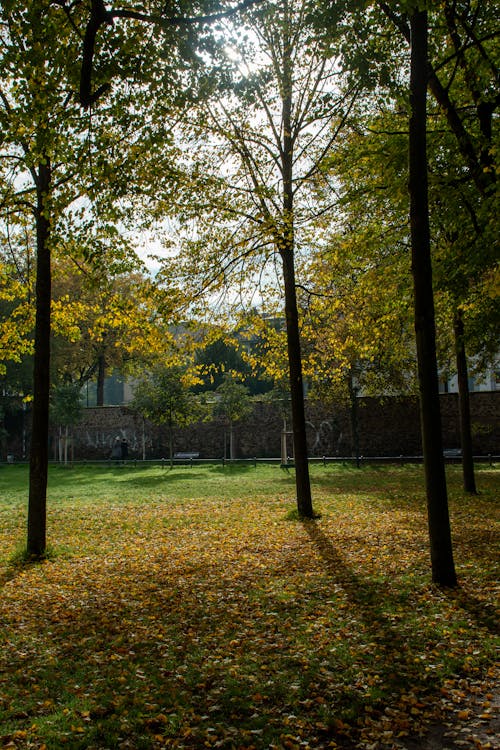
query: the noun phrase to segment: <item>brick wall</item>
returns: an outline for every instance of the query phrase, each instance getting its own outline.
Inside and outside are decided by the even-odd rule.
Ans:
[[[420,455],[422,450],[420,434],[418,402],[417,398],[360,398],[359,421],[360,453],[365,456],[404,455]],[[124,406],[86,409],[85,420],[75,429],[75,450],[77,457],[103,457],[109,454],[115,436],[127,438],[131,455],[142,457],[143,420]],[[352,438],[349,410],[343,405],[324,406],[306,403],[309,451],[312,456],[347,456],[352,454]],[[257,401],[251,416],[234,427],[236,456],[241,457],[280,457],[283,418],[275,406]],[[471,393],[471,406],[474,452],[478,454],[499,453],[500,393]],[[201,458],[223,457],[225,439],[227,454],[228,430],[220,421],[196,424],[174,431],[174,451],[199,451]],[[441,394],[441,403],[443,430],[443,444],[445,448],[459,448],[460,442],[457,394]],[[168,436],[166,428],[157,428],[145,422],[144,431],[148,457],[168,457]],[[289,437],[289,452],[291,452],[291,437]]]
[[[84,410],[83,420],[74,428],[74,459],[105,459],[110,457],[112,445],[117,437],[127,439],[130,457],[141,458],[144,440],[147,458],[168,457],[168,433],[166,427],[160,428],[150,424],[127,407],[92,407]],[[421,455],[421,444],[417,398],[381,398],[360,398],[359,419],[360,454],[366,456]],[[353,448],[349,409],[344,405],[323,405],[307,403],[306,408],[309,452],[311,456],[351,456]],[[243,457],[280,457],[283,420],[277,407],[267,403],[256,402],[251,416],[243,422],[236,424],[234,429],[236,456]],[[474,452],[478,455],[499,454],[500,392],[478,392],[471,394],[471,408]],[[229,455],[227,429],[221,422],[208,422],[174,430],[174,451],[198,451],[203,458],[223,457],[226,440],[226,455]],[[440,394],[443,426],[443,443],[445,448],[457,448],[460,444],[457,394]],[[4,453],[12,453],[18,458],[22,458],[22,436],[18,433],[9,437],[4,446]],[[288,437],[288,451],[291,455],[291,436]],[[51,439],[52,456],[55,440],[52,434]]]

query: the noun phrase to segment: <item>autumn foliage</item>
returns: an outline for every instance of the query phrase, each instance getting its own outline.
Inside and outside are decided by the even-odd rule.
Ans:
[[[185,467],[176,469],[119,467],[50,469],[48,531],[53,553],[42,564],[24,565],[14,553],[23,546],[26,469],[4,466],[0,474],[0,622],[0,746],[15,748],[255,748],[424,748],[428,731],[461,732],[465,748],[495,748],[494,726],[495,566],[495,468],[477,471],[482,495],[470,499],[461,492],[459,470],[449,470],[450,504],[460,590],[447,592],[429,586],[427,532],[421,467],[368,468],[312,467],[314,503],[321,517],[311,522],[296,519],[293,476],[277,467]]]

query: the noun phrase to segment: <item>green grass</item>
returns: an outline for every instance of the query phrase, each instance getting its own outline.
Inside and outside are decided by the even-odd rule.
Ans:
[[[466,701],[470,690],[487,692],[498,644],[496,602],[498,536],[497,469],[478,466],[479,497],[463,494],[459,467],[448,467],[448,481],[456,563],[462,587],[449,593],[431,586],[422,466],[367,467],[312,466],[313,503],[320,519],[303,522],[296,515],[294,475],[275,466],[136,467],[124,466],[50,467],[48,499],[49,559],[40,564],[23,565],[28,479],[27,466],[0,467],[0,745],[22,748],[194,748],[349,747],[351,742],[390,748],[395,737],[416,734]]]

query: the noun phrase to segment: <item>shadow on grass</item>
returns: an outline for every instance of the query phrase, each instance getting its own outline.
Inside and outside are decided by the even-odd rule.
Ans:
[[[9,565],[4,571],[0,573],[0,590],[9,582],[13,580],[18,577],[21,572],[21,566]]]
[[[220,477],[243,477],[251,475],[255,472],[255,465],[246,463],[230,465],[212,464],[203,465],[197,464],[175,465],[171,466],[166,459],[165,464],[145,465],[135,465],[131,462],[123,464],[88,465],[84,467],[75,466],[66,468],[54,467],[50,468],[49,482],[65,484],[72,488],[75,484],[84,485],[91,485],[107,478],[118,483],[145,486],[156,486],[163,483],[198,481]]]
[[[41,601],[28,622],[34,640],[27,640],[25,621],[19,648],[14,649],[15,632],[0,664],[16,683],[8,717],[19,725],[19,712],[23,711],[22,728],[44,723],[42,738],[50,748],[57,748],[62,735],[66,746],[77,750],[90,747],[116,747],[153,748],[156,733],[168,740],[187,738],[179,747],[205,747],[220,736],[221,747],[268,747],[296,725],[309,727],[312,747],[327,747],[326,741],[334,736],[340,747],[354,747],[347,736],[338,737],[335,711],[349,711],[353,722],[371,706],[381,713],[389,701],[412,689],[437,694],[440,679],[429,675],[418,658],[426,650],[431,631],[419,633],[408,591],[390,591],[379,581],[356,574],[314,521],[302,524],[324,563],[330,579],[317,591],[306,581],[311,558],[296,560],[297,546],[276,558],[277,568],[243,564],[235,570],[216,555],[190,563],[181,550],[172,568],[170,550],[157,551],[139,568],[131,561],[111,559],[102,566],[103,586],[80,583],[81,587],[46,592],[47,604]],[[339,627],[358,627],[362,631],[335,641],[340,653],[330,648],[330,621],[323,622],[325,642],[316,657],[315,612],[324,610],[325,590],[340,585],[349,605],[347,617],[339,613]],[[294,596],[278,596],[294,565],[303,585]],[[365,681],[375,670],[383,681],[380,698],[367,692]],[[323,713],[323,688],[332,704]],[[268,588],[266,581],[275,574],[277,587]],[[255,554],[261,556],[265,547],[259,545]]]
[[[147,488],[154,489],[169,486],[178,485],[180,489],[189,484],[198,484],[197,492],[201,498],[209,493],[210,487],[216,495],[217,482],[251,478],[255,471],[255,466],[248,465],[211,465],[202,467],[196,466],[171,467],[167,465],[160,472],[147,476],[141,475],[140,468],[135,475],[130,473],[125,476],[117,474],[116,481],[131,487]],[[277,485],[287,478],[277,474],[273,480]],[[238,492],[236,486],[234,492]]]
[[[319,553],[333,582],[340,584],[349,601],[356,609],[368,631],[374,635],[378,646],[387,654],[391,654],[389,679],[396,685],[406,684],[406,670],[403,666],[410,660],[414,674],[414,661],[408,638],[408,633],[401,633],[397,623],[401,620],[391,620],[383,611],[383,605],[396,606],[409,606],[407,593],[403,592],[399,595],[390,595],[382,582],[378,583],[358,575],[346,564],[344,559],[328,537],[322,531],[314,520],[304,520],[302,523],[314,546]]]
[[[444,591],[442,595],[448,599],[471,616],[481,628],[488,630],[493,635],[500,635],[500,626],[498,618],[498,609],[493,605],[470,594],[459,587],[454,590]]]
[[[386,588],[356,574],[346,565],[344,560],[332,543],[313,520],[303,520],[303,525],[314,545],[318,551],[334,580],[340,582],[349,599],[356,607],[368,629],[375,630],[378,636],[385,631],[386,637],[383,641],[384,652],[393,654],[393,669],[399,671],[395,683],[400,685],[404,670],[404,654],[410,652],[412,662],[414,661],[412,649],[408,644],[408,635],[400,633],[394,622],[381,611],[381,603],[385,603],[390,607],[394,605],[406,605],[410,614],[412,605],[407,599],[407,595],[402,592],[401,596],[389,595]],[[434,594],[454,603],[458,607],[472,616],[478,626],[496,635],[500,632],[498,621],[498,612],[495,606],[475,597],[459,587],[455,589],[434,590]],[[423,674],[424,680],[427,684],[428,675]],[[487,554],[487,548],[483,547],[483,554]]]
[[[255,554],[262,557],[257,568],[240,561],[252,551],[240,544],[233,558],[220,556],[216,537],[212,554],[192,563],[180,548],[173,568],[169,545],[162,553],[155,548],[138,571],[135,562],[108,557],[98,577],[78,578],[78,564],[74,587],[66,588],[57,576],[49,591],[41,585],[35,613],[14,612],[8,646],[0,664],[14,687],[7,721],[27,732],[32,725],[45,723],[43,739],[50,748],[65,748],[114,747],[154,748],[154,734],[173,738],[186,737],[185,747],[205,747],[219,736],[223,747],[268,747],[290,728],[290,715],[316,734],[311,746],[325,747],[326,738],[335,737],[335,723],[329,719],[339,709],[351,712],[352,719],[373,705],[379,711],[410,689],[437,696],[442,675],[429,674],[420,658],[439,645],[428,618],[421,627],[408,589],[400,591],[386,587],[384,580],[356,573],[315,521],[302,524],[324,564],[326,584],[316,590],[309,580],[311,557],[295,557],[302,538],[278,562],[276,581],[284,589],[294,569],[298,577],[297,595],[279,596],[280,587],[268,588],[266,582],[273,572],[263,554],[270,551],[260,540]],[[115,468],[114,473],[123,481],[142,487],[165,483],[226,475],[248,476],[254,467],[212,467],[208,470],[176,469],[152,475]],[[324,611],[329,587],[339,586],[348,602],[347,616],[339,615],[338,653],[330,648],[335,615],[322,626],[325,641],[315,657],[315,614]],[[381,696],[368,692],[365,678],[374,674],[381,679]],[[323,698],[323,689],[331,704],[325,718],[318,698]],[[349,739],[340,738],[342,746],[349,747]],[[229,725],[237,734],[224,735]],[[289,686],[297,684],[296,698]],[[92,482],[85,471],[81,480]]]
[[[40,565],[41,561],[29,560],[26,557],[25,549],[24,551],[17,552],[9,559],[6,566],[3,571],[0,572],[0,590],[9,582],[15,580],[20,576],[28,569]]]
[[[206,475],[204,472],[189,468],[189,473],[184,472],[182,469],[166,467],[158,474],[146,476],[141,476],[140,469],[136,475],[129,474],[125,476],[121,476],[117,475],[116,481],[123,485],[124,484],[130,487],[145,488],[153,489],[171,485],[177,483],[181,484],[188,482],[200,482]]]
[[[40,558],[29,556],[26,547],[20,544],[7,560],[4,570],[0,572],[0,590],[8,582],[14,580],[28,570],[42,566],[48,562],[54,561],[59,557],[63,557],[64,553],[58,551],[50,545],[48,545],[45,554]]]
[[[325,747],[332,737],[340,748],[358,747],[338,728],[337,711],[354,722],[370,706],[381,713],[390,694],[396,697],[409,688],[430,687],[422,666],[415,664],[415,649],[404,632],[382,612],[382,604],[395,605],[381,585],[355,575],[314,522],[303,524],[331,574],[332,584],[340,584],[374,652],[371,668],[376,668],[384,682],[379,699],[365,689],[363,642],[337,642],[341,653],[329,656],[329,642],[325,643],[321,656],[314,656],[315,640],[309,629],[317,606],[322,606],[324,592],[304,591],[305,598],[280,599],[241,569],[241,578],[224,577],[223,565],[215,563],[208,580],[206,568],[184,569],[181,578],[170,578],[162,555],[157,558],[157,576],[153,579],[147,566],[140,571],[122,563],[105,568],[110,580],[134,582],[133,590],[116,587],[115,598],[103,603],[100,590],[87,589],[67,602],[51,597],[51,608],[41,607],[30,622],[33,633],[50,632],[46,655],[38,640],[6,655],[8,667],[18,686],[9,713],[13,722],[23,712],[22,727],[46,722],[42,737],[50,747],[59,747],[59,736],[65,736],[73,749],[118,746],[126,740],[133,748],[154,747],[152,735],[159,732],[167,738],[190,737],[181,747],[205,747],[219,732],[225,747],[268,747],[293,728],[293,720],[315,732],[311,746]],[[335,671],[347,672],[336,685],[332,706],[323,715],[323,690],[328,695]],[[228,726],[236,728],[234,736],[224,736]],[[328,675],[323,683],[323,668],[328,665]],[[68,737],[72,724],[77,729]],[[89,719],[83,725],[79,716]]]

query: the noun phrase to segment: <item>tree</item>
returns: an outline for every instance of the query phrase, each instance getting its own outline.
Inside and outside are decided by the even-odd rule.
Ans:
[[[432,572],[433,581],[443,586],[455,586],[457,582],[453,558],[442,441],[436,349],[428,200],[426,130],[426,102],[428,69],[427,48],[427,12],[415,10],[410,19],[412,38],[410,71],[409,177],[411,242],[412,248],[412,271],[414,287],[414,311],[420,402],[420,412],[426,486]]]
[[[46,486],[47,480],[50,359],[51,253],[56,240],[60,216],[79,192],[69,188],[85,150],[81,137],[82,121],[69,93],[73,52],[71,41],[73,33],[64,23],[62,11],[41,0],[29,3],[3,3],[2,8],[2,51],[0,61],[2,82],[0,90],[0,118],[3,132],[1,168],[2,218],[8,226],[25,225],[31,216],[36,249],[36,262],[33,397],[27,547],[29,556],[40,557],[44,554],[46,542]],[[69,166],[67,156],[71,151],[74,158]]]
[[[93,268],[82,260],[77,266],[66,259],[58,264],[54,287],[53,316],[53,371],[56,379],[73,380],[82,386],[91,379],[97,380],[97,406],[103,406],[105,375],[114,369],[123,374],[132,374],[164,358],[172,347],[173,336],[168,323],[174,320],[173,301],[166,301],[149,277],[138,271],[120,272],[121,268]]]
[[[237,382],[232,373],[225,373],[223,380],[216,390],[217,398],[214,404],[213,411],[214,416],[223,419],[229,430],[229,457],[231,460],[235,458],[234,437],[234,423],[242,419],[250,413],[252,408],[251,405],[248,388],[241,383]],[[226,455],[226,440],[224,443],[224,455]]]
[[[476,316],[483,317],[489,306],[488,279],[497,262],[495,247],[498,234],[498,213],[495,209],[497,190],[495,173],[498,133],[495,129],[495,111],[500,100],[495,86],[499,60],[496,23],[487,4],[479,0],[473,4],[455,3],[443,0],[434,16],[433,35],[436,39],[431,50],[433,67],[430,78],[430,89],[437,103],[432,113],[434,127],[449,125],[445,137],[440,133],[436,154],[445,154],[446,167],[442,170],[443,156],[431,173],[430,186],[434,206],[434,225],[440,247],[435,259],[436,287],[444,296],[451,308],[449,319],[454,333],[453,351],[458,381],[464,491],[475,493],[476,489],[473,458],[468,385],[468,354],[480,361],[490,346],[486,333],[491,325],[485,325],[479,342],[468,335],[471,320]]]
[[[204,203],[197,202],[194,217],[191,190],[179,196],[173,208],[181,216],[196,223],[194,237],[181,237],[179,254],[171,264],[171,276],[175,284],[180,280],[196,294],[203,288],[248,288],[250,300],[259,278],[267,280],[266,263],[278,264],[279,294],[284,301],[296,473],[297,504],[300,516],[313,517],[308,466],[299,316],[297,304],[297,258],[305,249],[305,227],[311,225],[326,205],[319,206],[313,195],[314,180],[319,178],[321,163],[348,119],[357,97],[357,88],[341,94],[338,89],[339,75],[332,46],[326,38],[313,38],[308,22],[309,4],[298,0],[284,0],[278,4],[263,6],[245,16],[245,28],[227,30],[223,61],[230,80],[225,91],[218,90],[206,79],[203,91],[213,92],[201,105],[200,119],[183,132],[200,158],[192,159],[191,174]],[[208,134],[211,142],[205,147]]]
[[[32,332],[34,320],[33,309],[30,303],[31,290],[29,284],[19,279],[15,268],[10,263],[5,263],[0,260],[0,375],[5,374],[9,363],[20,363],[33,352]]]
[[[197,343],[195,351],[195,364],[201,383],[193,387],[193,392],[214,391],[222,384],[226,373],[230,372],[238,375],[251,394],[254,395],[268,391],[273,385],[265,376],[259,349],[261,343],[253,331],[251,319],[245,321],[246,327],[232,333],[223,334],[220,327],[204,329],[203,340]]]
[[[494,184],[495,136],[491,118],[497,96],[495,82],[497,54],[494,19],[486,3],[451,3],[446,1],[432,4],[431,23],[431,94],[444,93],[450,106],[443,107],[443,97],[430,98],[430,127],[428,135],[429,193],[435,296],[441,328],[437,330],[442,369],[453,358],[464,374],[466,365],[465,346],[478,364],[484,363],[486,353],[492,355],[488,332],[493,326],[485,321],[491,313],[491,269],[496,263],[495,245],[498,231]],[[405,116],[407,101],[401,70],[404,66],[404,44],[411,39],[406,4],[378,4],[401,33],[398,40],[374,8],[354,18],[348,33],[347,60],[351,67],[351,75],[367,75],[387,92],[384,96],[379,89],[377,102],[367,101],[368,120],[364,117],[356,130],[364,135],[361,147],[355,147],[351,160],[344,149],[336,161],[346,159],[341,180],[354,183],[349,201],[361,194],[370,213],[383,207],[388,217],[392,217],[394,227],[404,227],[403,189],[407,169],[400,165],[399,174],[394,174],[393,166],[398,160],[396,147],[406,140]],[[475,488],[468,408],[467,378],[462,374],[459,381],[462,458],[466,492]],[[479,336],[471,335],[476,314],[483,320],[483,333]],[[487,175],[482,177],[470,164],[482,161]],[[464,161],[464,144],[467,140],[469,153],[475,151],[472,161]],[[457,337],[457,321],[461,317],[464,334]],[[378,220],[384,228],[391,222],[378,215]],[[451,344],[449,332],[444,326],[455,332],[455,342]],[[365,213],[359,201],[356,208],[361,216]],[[349,215],[349,226],[360,224]],[[489,189],[478,190],[478,181],[484,187],[489,182]],[[365,33],[371,24],[376,24],[371,34]],[[456,139],[459,132],[467,138]]]
[[[500,102],[497,85],[498,31],[493,6],[486,0],[476,0],[472,2],[455,2],[451,0],[441,0],[436,6],[439,12],[435,17],[441,32],[434,35],[430,42],[435,42],[432,52],[445,50],[445,60],[428,59],[428,82],[429,90],[445,116],[450,130],[454,137],[469,179],[473,181],[480,195],[489,202],[496,183],[496,172],[494,167],[493,126],[495,112]],[[411,40],[411,31],[405,11],[399,13],[386,2],[378,3],[409,45]],[[472,100],[472,107],[464,109],[459,105],[460,95],[455,99],[456,89],[462,91],[467,90]],[[448,81],[443,81],[443,74],[452,71]],[[449,39],[443,45],[442,28]]]
[[[443,585],[455,585],[456,579],[453,561],[442,448],[435,334],[435,327],[428,198],[426,102],[428,76],[427,31],[427,14],[415,8],[415,4],[410,4],[411,15],[409,28],[411,32],[409,152],[410,230],[411,237],[414,315],[421,413],[422,439],[423,444],[433,579]],[[392,7],[382,3],[382,7],[392,16]]]
[[[69,428],[75,425],[81,418],[82,413],[81,394],[79,383],[60,383],[57,387],[52,390],[51,417],[52,421],[58,428],[58,459],[65,464],[68,462]]]
[[[173,431],[175,426],[183,426],[195,421],[201,414],[200,405],[196,396],[188,388],[193,382],[193,377],[186,368],[179,365],[173,365],[168,367],[158,366],[135,386],[134,397],[131,406],[146,418],[158,425],[166,424],[168,429],[170,466],[173,466]]]
[[[103,0],[91,0],[90,11],[83,36],[80,81],[80,101],[83,107],[90,108],[111,89],[111,81],[117,72],[104,65],[102,72],[96,62],[99,51],[98,37],[102,27],[114,26],[120,19],[136,25],[152,26],[156,31],[160,30],[163,34],[163,40],[170,48],[168,56],[162,54],[162,49],[156,49],[162,59],[164,71],[169,71],[163,78],[178,82],[192,61],[200,62],[195,52],[203,50],[203,35],[199,32],[204,26],[235,15],[260,0],[245,0],[227,8],[221,3],[217,3],[215,8],[210,4],[211,13],[204,13],[204,2],[186,2],[181,5],[181,12],[172,13],[168,5],[155,2],[142,3],[136,8],[115,8],[107,9]],[[121,53],[122,61],[131,56],[133,47],[128,41],[121,39]],[[190,30],[194,27],[198,29],[198,38],[194,37]],[[207,43],[210,50],[213,46],[213,39],[209,38]],[[93,81],[97,77],[97,84]]]
[[[83,113],[74,96],[79,76],[78,51],[81,42],[82,4],[38,0],[28,3],[3,2],[1,11],[2,29],[0,116],[2,135],[0,174],[2,218],[12,238],[11,228],[31,225],[36,249],[36,315],[34,339],[33,409],[27,547],[29,556],[42,557],[46,546],[46,487],[47,483],[52,271],[53,258],[75,234],[89,239],[83,244],[88,259],[98,263],[101,259],[99,249],[91,246],[95,227],[116,237],[115,225],[123,216],[123,197],[134,188],[128,168],[134,164],[142,182],[150,171],[138,169],[145,161],[164,171],[165,161],[156,157],[161,148],[157,136],[166,129],[141,118],[147,106],[144,87],[118,88],[108,100],[106,108],[88,115]],[[152,48],[157,49],[156,39],[139,45],[140,28],[136,26],[128,36],[129,54],[119,67],[112,45],[124,38],[119,34],[112,36],[105,70],[144,83],[144,63]],[[150,80],[155,80],[157,55],[148,60],[147,74]]]
[[[311,385],[310,397],[343,401],[349,404],[351,417],[352,453],[359,459],[358,420],[360,395],[383,397],[408,393],[414,390],[414,343],[411,333],[411,291],[408,279],[409,272],[405,238],[406,225],[392,224],[393,215],[385,216],[383,209],[372,196],[365,179],[361,200],[351,192],[348,182],[339,174],[340,218],[325,235],[324,244],[313,257],[308,269],[309,280],[305,286],[301,300],[304,310],[305,370]],[[338,158],[343,161],[352,181],[357,182],[356,170],[366,169],[366,159],[361,167],[355,141],[349,139]],[[364,149],[370,137],[368,133],[363,135]]]
[[[223,382],[227,372],[237,372],[241,378],[251,373],[248,365],[243,359],[239,350],[237,341],[228,337],[224,338],[219,335],[204,346],[196,349],[195,360],[201,383],[194,388],[195,392],[215,391]]]
[[[498,230],[496,204],[497,200],[496,155],[498,151],[498,132],[494,129],[496,111],[500,101],[497,84],[498,58],[498,32],[492,6],[483,0],[467,3],[442,0],[432,6],[431,47],[428,71],[428,86],[437,106],[432,114],[439,140],[436,151],[437,168],[431,175],[430,187],[436,186],[434,220],[448,253],[448,258],[439,257],[443,269],[437,264],[437,287],[447,291],[453,299],[452,323],[455,336],[455,352],[458,377],[464,487],[466,491],[475,492],[468,389],[464,312],[471,308],[471,299],[478,300],[477,288],[485,281],[488,290],[489,270],[496,265],[495,247]],[[399,13],[387,3],[381,2],[380,7],[409,44],[411,35],[407,17],[404,12]],[[485,347],[484,337],[479,351]]]
[[[306,266],[299,301],[302,310],[304,350],[304,367],[310,386],[309,397],[347,402],[351,412],[352,454],[359,456],[358,438],[358,405],[360,395],[389,396],[415,391],[415,347],[412,326],[412,300],[408,252],[407,135],[391,103],[385,102],[376,109],[367,91],[366,109],[353,120],[351,129],[342,133],[323,162],[323,173],[336,187],[336,203],[314,228],[313,250]],[[318,191],[325,191],[320,183]]]

